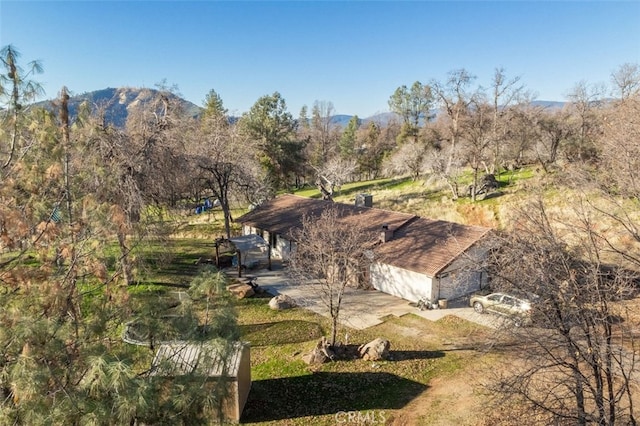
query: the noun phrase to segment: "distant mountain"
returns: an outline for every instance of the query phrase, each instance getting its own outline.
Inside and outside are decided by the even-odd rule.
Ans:
[[[73,118],[77,113],[79,106],[86,101],[94,110],[100,108],[104,109],[106,121],[118,127],[124,127],[130,110],[138,105],[148,102],[160,93],[156,90],[145,88],[108,88],[71,96],[69,103],[70,114]],[[400,117],[392,112],[383,112],[366,118],[360,117],[360,124],[365,125],[372,121],[382,126],[386,126],[392,121],[400,121]],[[202,108],[176,95],[172,95],[178,99],[187,114],[194,117],[201,113]],[[353,115],[339,114],[331,117],[331,123],[342,128],[346,127]],[[537,100],[532,104],[550,109],[560,109],[564,107],[564,102]],[[55,100],[41,101],[34,105],[53,110]],[[235,122],[239,117],[230,117],[230,121]],[[437,115],[437,110],[432,112]]]
[[[362,124],[367,124],[372,121],[382,126],[387,126],[390,122],[395,121],[401,122],[401,117],[397,114],[392,112],[386,112],[384,113],[379,113],[369,117],[362,119]]]
[[[339,115],[335,115],[331,116],[330,123],[336,125],[343,127],[343,128],[346,127],[349,122],[353,116],[351,115],[337,114]]]
[[[104,108],[105,116],[105,121],[118,127],[124,127],[130,110],[138,105],[148,102],[161,92],[154,89],[140,88],[106,88],[106,89],[94,91],[72,96],[69,101],[69,110],[71,118],[76,116],[78,109],[83,102],[87,102],[93,109]],[[171,95],[178,99],[187,114],[191,116],[198,116],[202,108],[175,95]],[[48,100],[37,103],[36,105],[48,109],[53,109],[55,100]]]
[[[549,109],[561,109],[565,106],[565,102],[556,101],[536,100],[532,101],[532,105],[536,106],[540,106]]]
[[[380,113],[365,118],[359,117],[359,125],[365,125],[372,121],[384,127],[389,124],[392,120],[399,120],[399,116],[397,114],[390,112]],[[345,128],[348,124],[351,119],[352,119],[353,115],[339,114],[331,117],[331,124],[332,124]]]

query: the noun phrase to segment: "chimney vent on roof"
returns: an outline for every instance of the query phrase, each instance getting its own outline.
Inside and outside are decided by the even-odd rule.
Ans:
[[[380,235],[380,239],[382,243],[389,241],[393,238],[394,231],[390,229],[389,228],[388,224],[384,224],[383,223],[382,228]]]
[[[374,197],[370,194],[364,194],[360,193],[362,194],[357,194],[355,200],[355,205],[358,207],[372,207],[372,197]]]

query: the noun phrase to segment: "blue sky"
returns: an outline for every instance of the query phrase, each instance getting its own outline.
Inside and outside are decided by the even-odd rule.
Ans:
[[[611,72],[626,62],[640,63],[640,1],[539,1],[535,2],[515,1],[374,1],[265,1],[259,2],[237,1],[60,1],[0,0],[0,45],[13,44],[22,54],[23,62],[40,59],[46,72],[38,77],[50,98],[55,97],[63,84],[76,94],[108,87],[153,87],[163,79],[176,86],[185,98],[201,106],[210,88],[220,94],[227,109],[237,114],[247,111],[260,96],[279,91],[286,100],[289,111],[296,117],[302,105],[312,106],[315,100],[332,102],[337,113],[367,116],[388,110],[387,100],[399,85],[445,79],[448,71],[464,67],[478,77],[476,83],[488,87],[495,68],[504,66],[508,76],[521,76],[522,82],[542,100],[562,100],[577,82],[608,83]]]

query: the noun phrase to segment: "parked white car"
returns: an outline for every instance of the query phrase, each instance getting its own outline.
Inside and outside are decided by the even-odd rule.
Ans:
[[[530,323],[531,319],[531,304],[528,300],[519,298],[503,293],[492,293],[488,295],[475,295],[470,298],[470,305],[476,312],[481,313],[489,312],[508,317],[513,320],[516,327]]]

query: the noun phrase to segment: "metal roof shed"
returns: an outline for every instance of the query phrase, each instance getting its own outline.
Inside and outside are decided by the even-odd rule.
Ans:
[[[151,375],[158,377],[174,377],[191,375],[205,377],[213,383],[224,377],[227,381],[227,392],[223,405],[223,414],[226,420],[238,423],[247,400],[251,385],[250,346],[248,342],[234,342],[225,362],[220,347],[206,342],[174,342],[161,345],[156,353],[152,362]]]

